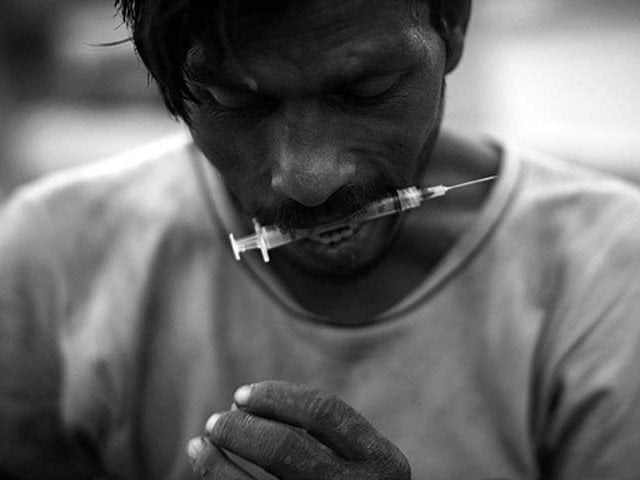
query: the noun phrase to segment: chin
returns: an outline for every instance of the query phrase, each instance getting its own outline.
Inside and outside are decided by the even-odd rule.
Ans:
[[[321,278],[335,282],[344,282],[358,279],[367,275],[377,267],[393,244],[399,230],[400,216],[382,219],[364,223],[352,229],[340,229],[315,238],[301,240],[287,247],[283,247],[281,254],[283,259],[300,271],[310,276]]]

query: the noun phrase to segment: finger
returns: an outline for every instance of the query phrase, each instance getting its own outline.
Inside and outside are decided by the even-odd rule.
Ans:
[[[255,416],[241,410],[213,415],[207,423],[206,429],[211,443],[236,455],[260,467],[278,478],[308,478],[320,472],[336,472],[341,465],[340,459],[310,436],[280,423]],[[334,478],[330,474],[327,478]]]
[[[267,381],[240,387],[234,396],[234,401],[240,408],[259,416],[305,429],[311,435],[343,457],[353,460],[368,458],[379,453],[388,442],[382,436],[365,418],[335,395],[320,389],[278,381]]]
[[[252,476],[232,461],[228,457],[220,448],[211,444],[206,438],[196,437],[190,441],[187,448],[194,472],[201,478],[208,480],[218,479],[233,480],[255,480],[255,477]]]

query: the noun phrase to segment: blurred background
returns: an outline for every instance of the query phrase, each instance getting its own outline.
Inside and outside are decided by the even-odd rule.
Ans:
[[[497,136],[640,181],[640,0],[477,0],[462,66],[450,76],[446,123],[472,133]],[[182,129],[164,110],[155,87],[149,81],[130,44],[107,47],[98,44],[122,40],[129,35],[113,11],[111,0],[0,0],[0,201],[21,183],[62,168],[90,162]]]

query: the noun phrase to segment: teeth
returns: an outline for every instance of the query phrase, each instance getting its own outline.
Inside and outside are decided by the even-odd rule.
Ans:
[[[347,239],[354,235],[355,231],[352,227],[344,227],[339,229],[328,232],[316,235],[310,236],[309,239],[313,241],[324,245],[328,245],[338,243]]]

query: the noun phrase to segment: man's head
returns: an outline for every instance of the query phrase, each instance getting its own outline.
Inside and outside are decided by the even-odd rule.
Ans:
[[[119,0],[125,17],[132,27],[137,50],[158,83],[169,109],[187,121],[197,145],[220,171],[247,219],[255,215],[263,224],[276,222],[284,228],[306,227],[337,218],[394,189],[419,182],[441,123],[445,74],[455,68],[461,54],[471,0],[225,0]],[[285,258],[316,274],[354,273],[378,259],[392,241],[399,221],[393,219],[371,223],[321,238],[295,244],[284,252]]]

